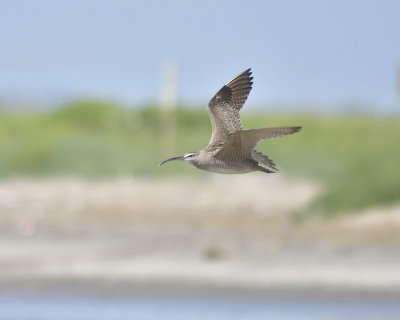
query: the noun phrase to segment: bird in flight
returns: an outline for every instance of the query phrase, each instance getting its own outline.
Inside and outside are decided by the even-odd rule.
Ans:
[[[181,156],[170,158],[160,163],[160,166],[172,160],[178,160],[187,162],[200,169],[218,173],[232,174],[245,173],[255,171],[261,171],[267,173],[274,173],[279,171],[273,161],[266,155],[260,152],[256,151],[255,147],[260,140],[274,138],[294,133],[299,131],[302,127],[278,127],[251,129],[243,130],[240,118],[239,112],[247,99],[253,85],[251,74],[251,69],[247,69],[223,86],[210,101],[208,105],[208,111],[212,126],[212,133],[210,141],[207,147],[197,152],[188,152]]]

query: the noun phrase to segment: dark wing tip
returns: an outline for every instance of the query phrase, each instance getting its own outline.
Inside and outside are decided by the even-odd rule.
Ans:
[[[300,126],[294,126],[292,127],[284,127],[283,129],[287,131],[285,133],[284,131],[282,135],[286,135],[293,134],[298,132],[303,128]]]
[[[251,69],[252,68],[248,68],[224,85],[210,101],[209,104],[210,107],[221,104],[221,105],[225,104],[229,105],[235,109],[240,110],[246,101],[250,92],[252,88],[253,80]]]
[[[237,76],[233,78],[233,80],[237,78],[245,77],[248,76],[246,77],[251,79],[250,80],[254,78],[251,77],[252,73],[251,68],[249,68],[247,69],[241,73],[237,75]]]
[[[253,80],[251,69],[251,67],[238,75],[231,80],[224,86],[230,89],[231,94],[230,98],[230,102],[234,108],[240,109],[243,105],[247,99],[250,92],[252,88]]]
[[[246,80],[250,82],[253,80],[251,68],[250,68],[246,70],[237,75],[225,85],[228,86],[235,83],[239,82],[243,82]]]

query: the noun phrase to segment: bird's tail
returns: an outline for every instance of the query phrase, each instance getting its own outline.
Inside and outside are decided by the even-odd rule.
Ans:
[[[253,153],[253,159],[257,162],[258,168],[261,171],[267,173],[275,173],[279,171],[274,163],[269,157],[262,153],[254,150]]]

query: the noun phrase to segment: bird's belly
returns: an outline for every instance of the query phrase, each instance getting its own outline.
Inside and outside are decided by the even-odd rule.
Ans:
[[[216,162],[215,164],[209,165],[204,164],[204,165],[200,164],[196,166],[200,169],[216,173],[225,174],[239,174],[251,172],[257,170],[252,163],[247,164],[236,163]]]
[[[222,174],[241,174],[250,172],[255,171],[254,169],[250,168],[214,168],[206,169],[208,171],[209,171]]]

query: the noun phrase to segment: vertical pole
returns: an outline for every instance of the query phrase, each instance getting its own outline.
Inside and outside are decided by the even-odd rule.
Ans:
[[[399,101],[399,105],[398,106],[400,110],[400,67],[398,67],[397,72],[397,88]]]
[[[160,97],[161,117],[163,136],[161,136],[163,149],[164,157],[175,153],[176,145],[176,119],[177,97],[177,66],[174,64],[169,62],[165,62],[162,68],[162,73],[160,93]]]

